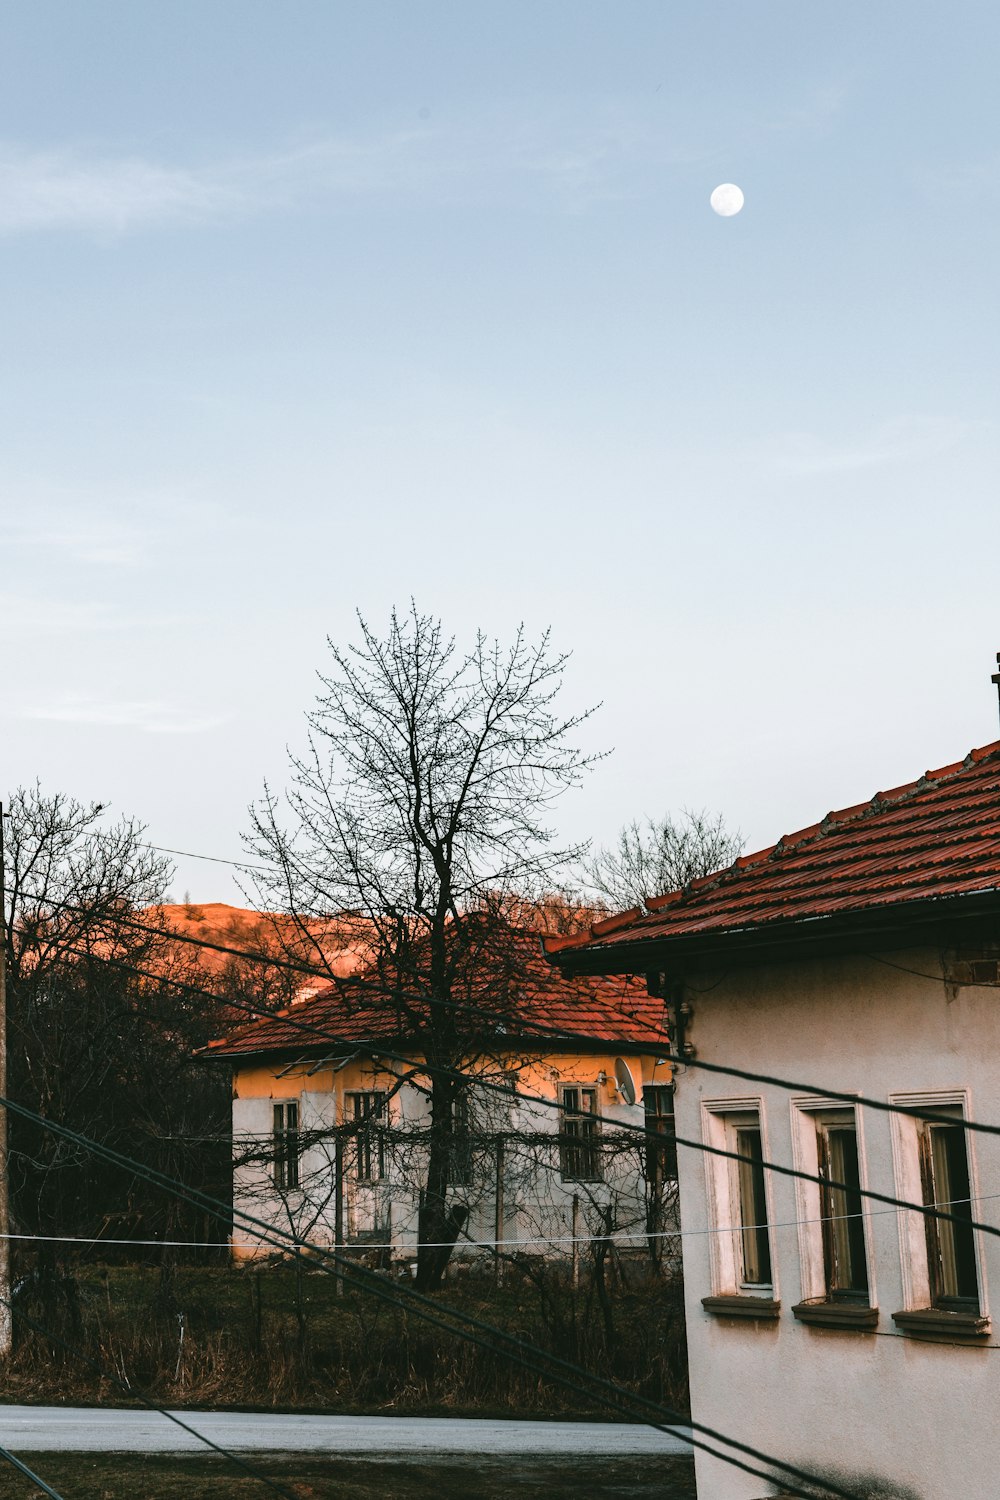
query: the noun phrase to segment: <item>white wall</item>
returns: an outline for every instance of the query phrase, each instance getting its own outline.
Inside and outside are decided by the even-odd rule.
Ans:
[[[914,1249],[911,1216],[867,1202],[871,1299],[881,1310],[876,1333],[820,1329],[798,1322],[789,1309],[814,1291],[801,1273],[818,1229],[795,1221],[809,1216],[809,1189],[790,1179],[767,1173],[775,1290],[782,1309],[776,1323],[723,1319],[705,1312],[701,1299],[722,1289],[713,1283],[707,1184],[713,1169],[706,1154],[681,1147],[679,1166],[693,1418],[804,1468],[821,1467],[864,1496],[924,1500],[987,1500],[1000,1490],[1000,1240],[980,1235],[982,1305],[996,1320],[986,1347],[923,1342],[897,1331],[890,1314],[919,1302],[919,1289],[903,1283]],[[696,1010],[689,1037],[702,1059],[884,1099],[898,1092],[964,1093],[970,1118],[1000,1123],[1000,989],[947,987],[941,978],[921,979],[870,959],[852,957],[691,978],[689,994]],[[744,1082],[690,1067],[677,1070],[675,1098],[678,1136],[701,1140],[711,1100],[761,1100],[765,1156],[793,1165],[793,1134],[810,1090],[791,1091]],[[902,1197],[893,1149],[894,1119],[870,1110],[858,1110],[867,1187]],[[698,1500],[755,1500],[776,1490],[722,1462],[697,1456]],[[974,1217],[1000,1226],[1000,1163],[1000,1139],[975,1134],[968,1138],[980,1200]],[[886,956],[908,968],[941,976],[940,954],[920,951]]]
[[[591,1183],[562,1181],[556,1137],[560,1119],[558,1110],[521,1102],[493,1091],[473,1090],[473,1130],[525,1132],[553,1138],[549,1149],[512,1141],[507,1145],[504,1176],[504,1241],[534,1254],[570,1257],[574,1221],[573,1198],[579,1198],[577,1222],[580,1234],[604,1232],[604,1209],[611,1204],[615,1230],[636,1235],[626,1247],[643,1252],[645,1222],[644,1147],[641,1137],[626,1136],[620,1154],[606,1153],[607,1180]],[[330,1129],[343,1114],[343,1082],[331,1074],[329,1086],[317,1090],[305,1064],[298,1084],[296,1072],[277,1065],[273,1073],[281,1078],[273,1098],[265,1092],[264,1071],[256,1069],[254,1093],[237,1092],[233,1102],[234,1144],[238,1161],[242,1143],[254,1143],[264,1159],[235,1169],[234,1207],[324,1245],[335,1239],[333,1143],[320,1140],[302,1151],[299,1190],[276,1191],[268,1159],[275,1099],[298,1099],[300,1133]],[[348,1242],[375,1234],[392,1243],[396,1255],[407,1256],[416,1250],[419,1164],[412,1162],[403,1169],[388,1151],[386,1180],[372,1185],[360,1184],[344,1172],[345,1230]],[[535,1062],[521,1087],[554,1099],[565,1075],[575,1083],[598,1085],[599,1109],[606,1121],[643,1125],[643,1103],[627,1106],[608,1082],[598,1084],[599,1077],[610,1074],[604,1058],[577,1060],[566,1075],[557,1067]],[[487,1242],[495,1238],[495,1176],[487,1150],[479,1159],[470,1185],[454,1185],[449,1196],[469,1206],[468,1239]],[[389,1101],[390,1122],[419,1127],[429,1122],[427,1099],[422,1092],[406,1083]],[[610,1148],[616,1134],[607,1123],[601,1135]],[[461,1239],[455,1251],[460,1256],[475,1252]],[[634,1077],[641,1077],[641,1058],[631,1058]],[[373,1075],[363,1086],[384,1087],[383,1081]],[[253,1240],[249,1233],[238,1229],[234,1239]],[[308,1081],[314,1088],[296,1091]]]

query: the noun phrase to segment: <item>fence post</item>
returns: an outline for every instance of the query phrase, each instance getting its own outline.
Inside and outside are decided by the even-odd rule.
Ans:
[[[335,1174],[334,1191],[334,1240],[335,1250],[339,1252],[343,1246],[344,1183],[343,1178],[343,1138],[339,1129],[335,1127],[334,1170]],[[338,1258],[338,1273],[335,1279],[335,1296],[342,1297],[344,1293],[344,1278],[339,1274],[340,1262]]]
[[[502,1248],[504,1240],[504,1218],[505,1214],[504,1199],[504,1138],[502,1134],[497,1136],[496,1146],[495,1211],[494,1232],[495,1285],[502,1285],[503,1275],[503,1263]]]
[[[578,1194],[574,1194],[572,1200],[572,1284],[574,1291],[578,1288],[579,1282],[580,1256],[579,1234],[580,1214],[580,1200]]]

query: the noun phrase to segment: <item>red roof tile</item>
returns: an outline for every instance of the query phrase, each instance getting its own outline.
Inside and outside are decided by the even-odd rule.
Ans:
[[[465,1021],[470,1031],[491,1036],[504,1035],[523,1044],[533,1041],[542,1050],[550,1050],[549,1037],[552,1033],[585,1042],[664,1044],[663,1001],[649,997],[644,986],[623,978],[562,976],[542,958],[537,931],[515,933],[518,957],[506,993],[500,998],[495,984],[488,984],[489,997],[482,999],[480,1012],[472,1001]],[[312,1050],[406,1039],[419,1034],[419,1028],[397,1010],[389,997],[374,993],[371,981],[358,974],[326,988],[312,999],[244,1026],[230,1036],[210,1043],[206,1051],[212,1056],[235,1057],[295,1050],[305,1054]]]
[[[882,910],[930,899],[1000,891],[1000,741],[970,752],[965,760],[927,773],[917,781],[877,794],[868,802],[829,812],[823,822],[785,836],[774,846],[737,859],[732,866],[685,889],[649,900],[647,913],[604,935],[596,928],[567,942],[545,941],[547,954],[571,948],[598,956],[601,950],[626,944],[689,937],[715,937],[728,932],[766,929],[769,924]]]

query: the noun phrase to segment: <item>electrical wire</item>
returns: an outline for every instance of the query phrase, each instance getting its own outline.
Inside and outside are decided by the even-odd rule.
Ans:
[[[243,1471],[287,1500],[295,1500],[294,1494],[241,1456],[227,1449],[169,1410],[159,1405],[148,1393],[124,1380],[114,1371],[54,1331],[43,1326],[27,1314],[12,1300],[0,1295],[0,1304],[9,1309],[13,1317],[91,1368],[104,1379],[112,1383],[125,1394],[137,1400],[148,1409],[164,1417]]]
[[[901,1200],[891,1200],[895,1206],[913,1209],[923,1212],[929,1212],[925,1205],[913,1205],[907,1204]],[[663,1143],[663,1136],[658,1132],[648,1132],[644,1131],[641,1133],[652,1135],[661,1147]],[[212,999],[218,1003],[220,997],[214,995],[207,991],[199,991],[206,998]],[[678,1141],[678,1144],[691,1144],[697,1146],[698,1149],[705,1149],[704,1143],[691,1143]],[[509,1096],[510,1091],[508,1087],[503,1085],[497,1085],[501,1090]],[[547,1101],[539,1099],[536,1102],[550,1104],[554,1104],[556,1101]],[[729,1156],[735,1156],[739,1159],[738,1153],[719,1153]],[[989,1232],[999,1232],[992,1230],[992,1226],[982,1226]],[[335,1040],[328,1035],[324,1035],[324,1040],[328,1041]],[[162,976],[148,975],[152,979],[162,979]],[[183,988],[194,990],[196,987],[184,985]],[[534,1096],[522,1096],[520,1097],[526,1098],[530,1101]],[[410,1064],[412,1059],[400,1059]],[[723,1435],[719,1434],[723,1441],[728,1441]],[[718,1455],[724,1458],[728,1459],[730,1455]],[[310,1027],[309,1031],[314,1031],[318,1029]],[[611,1123],[617,1125],[621,1123],[612,1121]],[[937,1215],[943,1217],[953,1217],[955,1216]],[[811,1176],[813,1174],[795,1174],[798,1175],[807,1175]],[[967,1219],[963,1219],[963,1222],[968,1222]],[[792,1169],[784,1169],[789,1172]],[[765,1461],[771,1461],[765,1457]],[[757,1477],[764,1477],[762,1474]],[[124,966],[128,968],[133,966]],[[384,1052],[385,1049],[379,1049]],[[778,1164],[772,1164],[776,1167]],[[929,1210],[933,1213],[935,1211]]]
[[[53,1120],[45,1118],[10,1099],[0,1096],[0,1107],[84,1149],[228,1223],[235,1220],[262,1233],[260,1237],[277,1248],[292,1249],[297,1257],[306,1251],[311,1265],[395,1305],[411,1308],[418,1317],[498,1352],[496,1345],[511,1359],[578,1393],[582,1382],[616,1410],[637,1408],[657,1417],[644,1417],[645,1424],[679,1437],[756,1476],[774,1482],[774,1470],[811,1484],[816,1483],[809,1473],[699,1422],[685,1420],[681,1414],[634,1393],[469,1314],[443,1306],[406,1285],[400,1287],[361,1267],[338,1251],[311,1242],[182,1183]],[[739,1458],[710,1448],[703,1440],[678,1431],[679,1423],[772,1467],[770,1473],[750,1467]],[[821,1483],[836,1500],[861,1500],[858,1496],[825,1479]],[[815,1491],[794,1491],[806,1500]],[[462,1326],[458,1329],[448,1326],[447,1318]]]
[[[801,1082],[699,1059],[674,1056],[669,1054],[666,1060],[675,1066],[684,1065],[829,1099],[869,1108],[886,1113],[897,1113],[929,1123],[955,1124],[954,1118],[928,1108],[881,1100],[857,1093],[828,1089],[818,1084]],[[348,978],[289,959],[242,949],[186,934],[177,934],[116,914],[115,921],[136,930],[192,946],[318,979],[324,979],[334,987],[356,989],[360,983],[353,975]],[[586,1038],[581,1034],[546,1027],[534,1022],[524,1022],[530,1036],[553,1041],[579,1041]],[[447,1005],[449,1010],[461,1013],[471,1012],[483,1019],[497,1021],[501,1012],[459,1001],[437,1002],[427,997],[421,1003]],[[1000,1136],[1000,1126],[963,1118],[962,1126],[971,1132]],[[875,960],[920,978],[935,979],[941,978],[880,959]],[[261,1019],[261,1010],[237,1006],[235,1002],[204,991],[206,995],[221,1003],[248,1010],[254,1018]],[[669,1032],[656,1026],[647,1028],[662,1037],[669,1047],[673,1045]],[[53,909],[86,910],[72,903],[52,902]],[[641,1055],[650,1051],[641,1044],[629,1041],[628,1046]],[[281,1016],[280,1020],[292,1029],[298,1029],[289,1016]],[[328,1033],[317,1032],[330,1041],[338,1041]]]
[[[62,1496],[42,1479],[24,1463],[6,1448],[0,1447],[0,1458],[9,1464],[39,1487],[45,1495],[52,1497],[52,1500],[63,1500]]]
[[[888,1203],[897,1208],[915,1211],[935,1217],[953,1218],[957,1216],[943,1214],[925,1205],[910,1204],[905,1201],[863,1189],[856,1189],[852,1186],[845,1184],[827,1184],[828,1186],[839,1187],[852,1192],[858,1191],[864,1195]],[[714,1151],[714,1154],[724,1155],[738,1160],[742,1159],[739,1154],[723,1151],[719,1148],[708,1147],[702,1142],[690,1142],[678,1137],[677,1144],[681,1145],[690,1146],[696,1149]],[[760,1162],[754,1164],[790,1175],[807,1178],[814,1181],[823,1181],[813,1174],[800,1173],[794,1169],[784,1168],[775,1163]],[[522,1094],[518,1096],[530,1102],[560,1107],[557,1101],[549,1101]],[[664,1137],[660,1132],[641,1131],[642,1134],[652,1135],[662,1147]],[[988,1233],[1000,1234],[993,1226],[981,1225],[971,1225]],[[216,996],[206,991],[202,991],[206,998],[210,998],[218,1003],[222,998],[222,1003],[226,1003],[222,997]],[[418,1064],[422,1070],[433,1071],[432,1067],[425,1062]],[[220,946],[201,941],[197,946],[214,947]],[[380,1046],[376,1049],[382,1055],[392,1055]],[[608,1122],[618,1128],[622,1128],[623,1122],[615,1121]],[[509,1095],[509,1089],[501,1084],[496,1087]],[[46,1128],[52,1128],[51,1122],[39,1121]],[[412,1059],[399,1058],[399,1060],[412,1064]],[[732,1442],[721,1434],[717,1434],[725,1442]],[[251,955],[247,954],[238,956],[254,957],[259,959],[260,955]],[[148,977],[162,981],[163,976],[151,976]],[[11,1102],[7,1101],[8,1107],[18,1110]],[[963,1217],[961,1222],[969,1225],[968,1219]],[[849,1096],[853,1102],[857,1102],[857,1096]],[[764,1455],[764,1461],[773,1462]],[[326,1040],[337,1040],[328,1036]],[[282,1017],[283,1022],[290,1018]],[[137,1164],[131,1164],[134,1170]],[[949,1117],[944,1117],[949,1119],[949,1123],[953,1123]],[[465,1075],[459,1075],[465,1080]],[[500,1332],[492,1329],[493,1333]],[[630,1127],[634,1129],[639,1129],[639,1127]],[[308,1028],[313,1031],[317,1028]],[[187,986],[183,988],[195,988]],[[805,1478],[804,1474],[799,1476]]]
[[[654,1240],[676,1240],[827,1224],[899,1214],[901,1209],[885,1208],[857,1214],[831,1214],[763,1222],[758,1224],[744,1223],[691,1229],[645,1230],[616,1230],[578,1235],[533,1236],[514,1239],[474,1239],[467,1236],[461,1241],[464,1249],[504,1250],[514,1253],[533,1246],[587,1245],[601,1243],[626,1245]],[[206,1241],[116,1238],[9,1233],[0,1235],[0,1241],[83,1245],[90,1249],[108,1247],[237,1250],[251,1250],[259,1241],[234,1239]],[[366,1240],[354,1246],[345,1245],[337,1247],[361,1252],[384,1251],[415,1252],[418,1246],[398,1241],[375,1242]],[[998,1201],[1000,1194],[989,1194],[968,1198],[949,1200],[939,1206],[949,1207],[976,1202]],[[439,1242],[420,1241],[419,1249],[450,1249],[455,1247],[455,1241]]]
[[[269,872],[270,867],[256,864],[237,861],[220,857],[204,855],[185,850],[156,845],[145,841],[137,841],[139,845],[155,852],[162,852],[180,857],[187,858],[229,866],[242,870],[251,870]],[[203,903],[180,903],[199,905]]]
[[[999,1229],[931,1205],[919,1204],[863,1186],[841,1182],[808,1171],[740,1153],[672,1133],[667,1137],[664,1133],[595,1112],[580,1117],[609,1126],[617,1131],[654,1141],[661,1150],[667,1140],[678,1146],[767,1170],[783,1176],[816,1184],[828,1191],[841,1191],[946,1222],[954,1222],[990,1235],[1000,1235]],[[185,981],[176,981],[112,958],[102,958],[98,960],[159,983],[165,982],[232,1008],[242,1009],[259,1019],[259,1010],[229,998],[223,998]],[[456,1069],[415,1059],[384,1045],[377,1038],[372,1047],[374,1055],[426,1072],[451,1077],[468,1086],[469,1075]],[[562,1102],[518,1090],[513,1093],[507,1084],[475,1078],[475,1086],[529,1104],[565,1113]],[[284,1014],[279,1020],[288,1028],[309,1033],[328,1043],[339,1040],[319,1027]],[[952,1117],[944,1117],[948,1124],[954,1124]],[[68,946],[65,951],[75,953]]]

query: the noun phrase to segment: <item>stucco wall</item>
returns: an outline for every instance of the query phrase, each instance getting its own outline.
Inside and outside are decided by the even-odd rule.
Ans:
[[[807,1186],[767,1173],[775,1295],[782,1303],[776,1323],[728,1320],[706,1313],[701,1299],[721,1290],[713,1281],[713,1241],[720,1239],[709,1217],[707,1188],[714,1169],[706,1154],[681,1147],[679,1168],[693,1415],[698,1420],[804,1468],[825,1469],[865,1495],[927,1500],[993,1496],[1000,1483],[1000,1240],[979,1235],[982,1305],[996,1320],[986,1347],[923,1342],[899,1332],[890,1314],[921,1299],[907,1273],[922,1220],[870,1202],[866,1204],[871,1299],[881,1313],[874,1333],[818,1329],[795,1320],[790,1307],[816,1290],[802,1270],[815,1250],[816,1226],[796,1222],[813,1216]],[[895,1093],[962,1094],[969,1117],[995,1122],[1000,1114],[1000,990],[946,986],[939,952],[917,951],[885,957],[936,978],[923,979],[869,958],[837,959],[691,978],[688,993],[695,1010],[690,1036],[699,1058],[885,1099]],[[755,1085],[690,1067],[678,1070],[674,1087],[678,1136],[702,1140],[713,1101],[760,1101],[766,1157],[795,1165],[794,1141],[813,1092]],[[867,1187],[910,1199],[914,1184],[901,1184],[900,1121],[864,1108],[857,1111]],[[976,1218],[1000,1225],[1000,1160],[1000,1139],[970,1135]],[[753,1500],[774,1490],[721,1461],[697,1456],[699,1500]]]
[[[235,1072],[232,1131],[238,1160],[242,1145],[254,1139],[263,1147],[264,1160],[235,1169],[234,1206],[287,1230],[290,1226],[317,1243],[331,1243],[334,1237],[333,1144],[320,1141],[302,1151],[299,1191],[276,1192],[266,1157],[273,1123],[272,1104],[284,1098],[300,1102],[300,1132],[327,1129],[345,1120],[345,1095],[358,1090],[391,1089],[397,1081],[390,1067],[359,1058],[336,1071],[327,1069],[311,1074],[309,1063],[289,1070],[282,1064],[262,1065],[254,1059]],[[604,1182],[584,1184],[562,1180],[556,1147],[534,1160],[528,1148],[520,1156],[510,1147],[505,1157],[503,1239],[535,1253],[570,1254],[574,1194],[580,1199],[577,1222],[581,1234],[603,1229],[602,1211],[612,1202],[617,1226],[639,1232],[644,1226],[643,1146],[640,1138],[629,1138]],[[555,1102],[564,1083],[598,1087],[598,1110],[608,1122],[643,1124],[643,1102],[628,1106],[613,1087],[615,1057],[624,1056],[636,1082],[670,1083],[670,1068],[652,1056],[641,1057],[624,1051],[552,1054],[544,1057],[515,1051],[490,1063],[516,1072],[518,1092]],[[349,1241],[367,1236],[392,1245],[394,1255],[411,1254],[416,1246],[418,1162],[401,1171],[390,1161],[386,1180],[372,1186],[359,1184],[344,1172],[345,1230]],[[481,1090],[486,1129],[492,1128],[554,1136],[559,1129],[559,1111]],[[496,1232],[496,1183],[487,1166],[469,1185],[456,1185],[452,1193],[471,1210],[466,1230],[469,1240],[492,1241]],[[427,1098],[407,1083],[389,1101],[390,1124],[427,1125]],[[257,1254],[262,1247],[243,1231],[234,1236],[234,1254]],[[469,1253],[468,1243],[459,1243],[458,1254]]]

